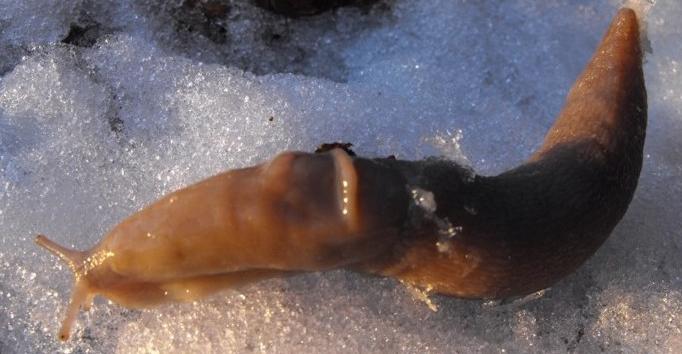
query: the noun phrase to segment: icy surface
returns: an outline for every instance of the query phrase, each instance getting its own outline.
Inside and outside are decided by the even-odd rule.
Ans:
[[[488,303],[433,296],[434,312],[398,282],[341,271],[271,280],[195,303],[133,311],[99,300],[93,310],[81,315],[72,340],[64,345],[54,338],[71,290],[70,271],[31,241],[39,231],[64,244],[83,249],[94,244],[108,228],[139,208],[167,192],[223,170],[258,163],[287,148],[310,151],[323,142],[350,141],[361,155],[415,159],[434,154],[468,162],[481,173],[496,173],[521,162],[539,144],[569,88],[593,50],[620,3],[613,1],[446,1],[386,0],[371,8],[352,8],[294,21],[271,15],[240,1],[223,1],[227,8],[208,11],[190,1],[0,1],[0,353],[61,352],[324,352],[679,352],[682,347],[682,223],[679,216],[682,197],[682,2],[675,0],[658,0],[649,13],[648,27],[652,50],[645,67],[650,107],[645,161],[638,191],[625,218],[608,241],[586,265],[536,298],[506,303]]]

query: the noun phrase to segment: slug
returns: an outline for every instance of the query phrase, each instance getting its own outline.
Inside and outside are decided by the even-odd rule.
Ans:
[[[647,118],[646,92],[643,79],[638,20],[634,10],[622,9],[616,15],[600,45],[569,93],[565,105],[540,148],[522,165],[496,176],[481,176],[453,162],[432,158],[421,161],[355,157],[338,148],[321,153],[286,152],[261,165],[225,172],[170,194],[122,221],[88,252],[65,248],[39,234],[35,242],[63,259],[74,273],[73,292],[58,337],[66,341],[80,308],[89,308],[95,295],[102,295],[123,306],[137,308],[172,301],[189,301],[223,289],[271,277],[341,268],[395,278],[404,282],[442,294],[466,298],[501,298],[526,294],[546,288],[576,269],[599,248],[625,213],[632,198],[641,168]]]

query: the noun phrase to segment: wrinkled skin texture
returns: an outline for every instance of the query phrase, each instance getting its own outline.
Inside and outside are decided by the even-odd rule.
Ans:
[[[142,307],[169,301],[185,301],[268,277],[341,268],[387,276],[443,294],[471,298],[500,298],[525,294],[548,287],[577,268],[597,250],[623,216],[634,193],[641,167],[647,112],[637,17],[633,11],[625,8],[618,13],[594,55],[568,95],[565,106],[539,149],[525,164],[497,176],[479,176],[452,162],[435,159],[412,161],[351,157],[340,148],[318,154],[287,152],[262,165],[226,172],[168,195],[121,222],[89,251],[76,251],[60,246],[41,235],[35,241],[66,261],[76,276],[72,297],[59,337],[66,340],[80,307],[88,308],[95,294],[105,296],[127,307]],[[432,195],[434,203],[427,209],[413,200],[415,190]]]

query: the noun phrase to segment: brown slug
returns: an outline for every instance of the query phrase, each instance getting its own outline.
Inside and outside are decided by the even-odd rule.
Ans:
[[[62,340],[67,339],[80,307],[89,308],[95,295],[102,295],[126,307],[142,307],[169,301],[192,300],[220,290],[261,279],[299,272],[343,268],[391,277],[438,293],[469,298],[501,298],[529,293],[548,287],[577,268],[602,244],[625,213],[633,195],[641,168],[647,117],[647,108],[637,16],[633,10],[623,9],[616,15],[599,47],[570,92],[563,109],[538,150],[525,164],[497,176],[479,176],[453,162],[438,159],[410,161],[353,157],[341,149],[315,154],[288,151],[261,165],[226,172],[170,194],[122,221],[89,251],[69,250],[40,235],[35,242],[62,258],[74,272],[75,282],[72,297],[58,335]]]

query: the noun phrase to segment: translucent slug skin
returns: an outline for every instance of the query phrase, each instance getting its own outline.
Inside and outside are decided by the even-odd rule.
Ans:
[[[126,307],[144,307],[168,301],[186,301],[257,280],[301,272],[344,268],[398,278],[405,282],[445,294],[470,298],[495,298],[522,295],[548,287],[577,268],[598,249],[622,217],[634,193],[641,167],[647,112],[637,17],[633,11],[625,8],[617,14],[589,64],[571,89],[564,108],[539,149],[526,163],[499,176],[483,177],[451,162],[435,159],[420,161],[354,158],[339,149],[319,154],[287,152],[262,165],[225,172],[166,196],[116,225],[93,249],[83,252],[65,248],[40,235],[35,241],[63,259],[73,270],[76,284],[58,336],[65,341],[81,307],[88,309],[95,295],[102,295]],[[411,198],[413,189],[433,193],[435,212],[420,208]]]

